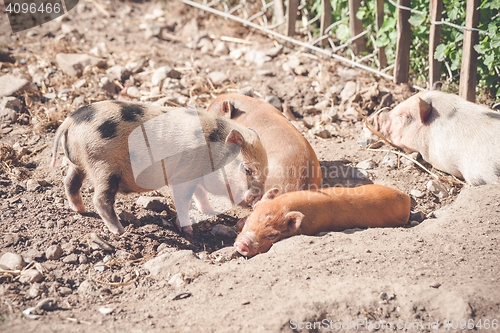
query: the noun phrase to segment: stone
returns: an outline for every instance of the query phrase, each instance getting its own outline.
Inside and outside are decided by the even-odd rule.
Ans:
[[[86,66],[95,66],[102,67],[106,65],[106,60],[104,59],[98,58],[84,54],[73,54],[60,53],[56,55],[56,61],[59,67],[63,72],[72,77],[78,77],[82,75],[83,71]]]
[[[265,101],[273,106],[281,112],[282,112],[282,104],[280,100],[277,96],[271,95],[265,97]]]
[[[122,221],[133,225],[137,227],[139,227],[141,224],[140,220],[134,215],[128,212],[124,211],[122,211],[118,216]]]
[[[73,292],[71,288],[65,287],[60,287],[59,290],[59,294],[64,297],[64,296],[68,296],[69,295]]]
[[[317,126],[311,129],[311,134],[312,134],[321,138],[326,139],[331,137],[331,133],[325,128],[321,126]]]
[[[238,94],[244,95],[246,96],[253,97],[254,95],[253,87],[249,86],[244,88],[239,91],[238,90]]]
[[[427,183],[427,190],[434,194],[437,197],[441,199],[449,196],[448,192],[445,186],[439,182],[435,180],[432,180]]]
[[[149,197],[141,196],[137,199],[136,203],[137,205],[149,210],[160,212],[164,210],[168,209],[168,207],[164,202],[165,199],[162,197]]]
[[[160,35],[161,31],[161,26],[154,22],[150,23],[144,23],[147,25],[143,26],[141,23],[140,27],[141,25],[145,31],[145,38],[148,39]]]
[[[23,258],[24,256],[26,262],[30,263],[30,262],[35,260],[42,259],[44,255],[44,253],[43,252],[36,249],[29,249],[23,254]]]
[[[321,111],[327,110],[330,107],[331,103],[329,100],[323,100],[323,101],[316,103],[314,106],[315,109]]]
[[[295,68],[299,66],[300,64],[300,60],[297,58],[292,58],[290,59],[282,65],[283,70],[287,72],[293,72]]]
[[[210,254],[210,258],[212,258],[214,262],[221,263],[228,262],[241,256],[238,252],[234,247],[230,246],[231,247],[226,247],[213,252]]]
[[[43,279],[43,276],[38,270],[34,269],[30,269],[22,271],[19,278],[19,282],[26,284],[29,284],[38,282]]]
[[[368,159],[358,163],[356,166],[356,168],[360,169],[365,170],[373,169],[376,165],[376,164],[372,159]]]
[[[168,284],[175,287],[181,287],[187,284],[187,282],[185,278],[183,273],[178,273],[174,275],[169,279]]]
[[[85,104],[85,96],[83,95],[81,95],[77,97],[73,100],[72,105],[76,107],[77,107],[81,106]]]
[[[101,314],[106,315],[111,313],[115,310],[112,308],[105,307],[101,307],[99,308],[98,309],[98,310]]]
[[[410,213],[409,220],[412,221],[422,222],[424,220],[425,216],[423,212],[419,211],[410,211]]]
[[[232,228],[225,225],[219,224],[217,224],[212,228],[211,233],[216,236],[226,237],[231,238],[236,238],[237,234],[237,232]]]
[[[138,72],[143,69],[147,62],[146,59],[140,59],[126,64],[125,67],[125,68],[133,74],[134,74]]]
[[[8,96],[25,91],[25,90],[29,90],[30,86],[30,82],[26,79],[20,78],[10,74],[5,74],[7,75],[0,76],[0,97]]]
[[[126,68],[126,67],[119,65],[115,65],[106,70],[106,74],[110,77],[111,80],[117,80],[121,82],[125,81],[131,75],[131,71]]]
[[[180,79],[181,75],[178,71],[175,70],[168,66],[164,66],[155,70],[155,71],[152,76],[151,82],[156,86],[161,86],[164,80],[168,77],[176,79]]]
[[[20,101],[16,98],[11,96],[9,96],[1,98],[0,103],[0,110],[4,109],[5,108],[11,109],[17,112],[21,111],[22,107],[22,105]]]
[[[87,256],[85,254],[81,254],[78,259],[78,262],[81,264],[86,264],[88,260]]]
[[[225,42],[219,42],[215,48],[213,54],[217,56],[223,55],[227,55],[229,54],[229,50]]]
[[[9,270],[20,270],[25,266],[25,262],[23,258],[19,255],[15,253],[9,252],[6,253],[1,256],[0,261],[0,269]]]
[[[357,110],[353,107],[349,107],[344,113],[342,116],[343,119],[350,121],[357,121],[361,119],[361,117]]]
[[[27,292],[26,296],[27,295],[30,298],[35,298],[39,296],[43,291],[42,285],[39,283],[33,283]]]
[[[363,148],[367,148],[372,142],[372,140],[371,138],[363,137],[357,141],[357,144]]]
[[[421,198],[425,196],[425,192],[423,192],[419,190],[411,190],[410,193],[410,195],[416,198]]]
[[[57,300],[53,298],[47,298],[38,302],[36,306],[37,309],[41,309],[47,311],[52,311],[57,309]]]
[[[232,50],[229,54],[229,57],[233,59],[233,60],[237,60],[242,57],[244,53],[244,49],[240,48],[241,49],[236,49]]]
[[[89,247],[93,250],[97,250],[112,251],[113,247],[105,241],[95,233],[90,233],[88,240]]]
[[[266,55],[271,57],[273,58],[280,54],[282,52],[283,48],[282,44],[277,46],[270,49],[265,52]]]
[[[217,71],[216,71],[209,73],[207,76],[211,81],[214,85],[222,85],[223,82],[227,80],[228,77],[227,76],[225,73]]]
[[[292,70],[298,75],[305,75],[309,72],[308,71],[305,67],[306,66],[300,65],[296,67]]]
[[[340,94],[340,95],[342,102],[346,101],[351,98],[355,94],[357,90],[357,86],[356,82],[352,81],[348,81]]]
[[[86,79],[82,79],[77,81],[73,84],[73,87],[77,88],[76,89],[82,88],[83,87],[87,84]]]
[[[18,115],[16,111],[12,109],[6,108],[2,109],[0,109],[0,123],[6,124],[9,125],[16,122],[18,119]]]
[[[84,280],[79,286],[77,290],[78,294],[85,296],[89,295],[94,289],[93,283],[89,280]]]
[[[209,38],[201,38],[197,44],[197,48],[199,48],[202,53],[208,53],[214,50],[214,46],[212,42]]]
[[[141,96],[141,94],[138,88],[134,86],[131,86],[126,88],[126,94],[131,97],[136,98],[140,98]]]
[[[50,248],[49,246],[45,252],[45,255],[47,260],[56,260],[60,258],[63,253],[63,249],[58,245],[51,245]]]
[[[79,259],[77,254],[73,253],[64,258],[63,261],[65,263],[71,264],[75,264],[77,263]]]
[[[119,87],[111,80],[107,77],[104,77],[100,79],[100,85],[102,88],[104,90],[111,94],[114,94],[118,93],[119,89]]]
[[[398,163],[398,156],[395,154],[391,152],[388,152],[383,158],[380,164],[389,168],[393,168],[397,167]]]

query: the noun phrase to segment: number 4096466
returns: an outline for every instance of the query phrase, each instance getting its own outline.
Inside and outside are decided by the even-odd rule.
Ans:
[[[459,320],[456,319],[452,320],[445,320],[443,326],[447,329],[483,329],[487,330],[490,329],[494,330],[498,329],[499,325],[498,323],[498,319],[492,319],[494,320],[486,319],[479,319],[477,322],[473,319],[465,320],[467,319],[463,319]]]
[[[10,14],[31,13],[33,14],[38,13],[61,13],[61,7],[60,3],[54,3],[56,4],[48,3],[42,3],[38,6],[34,3],[14,3],[10,2],[5,10]]]

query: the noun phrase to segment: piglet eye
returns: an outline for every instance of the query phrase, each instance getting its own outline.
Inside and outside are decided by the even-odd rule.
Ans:
[[[266,239],[272,240],[276,239],[279,235],[279,233],[273,233],[265,237],[268,238]]]
[[[243,164],[241,164],[241,166],[242,170],[247,174],[245,175],[251,176],[252,174],[252,170],[251,170],[248,168]]]

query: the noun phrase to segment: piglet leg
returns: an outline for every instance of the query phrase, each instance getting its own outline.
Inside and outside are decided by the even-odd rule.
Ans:
[[[79,213],[84,213],[85,209],[80,192],[80,189],[82,185],[85,175],[84,171],[72,164],[69,168],[67,175],[64,180],[64,184],[66,195],[68,199],[70,208],[75,211]]]
[[[207,194],[204,188],[199,185],[198,185],[195,190],[194,195],[195,202],[200,212],[204,214],[215,215],[216,213],[210,203],[208,199]]]
[[[118,218],[114,210],[114,205],[116,194],[118,190],[120,180],[118,176],[111,176],[107,181],[96,186],[93,201],[95,207],[98,213],[103,219],[105,224],[111,232],[117,235],[123,234],[125,231]]]

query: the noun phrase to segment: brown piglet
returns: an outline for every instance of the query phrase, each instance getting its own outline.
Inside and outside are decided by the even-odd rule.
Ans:
[[[315,190],[321,188],[322,174],[318,159],[310,144],[296,128],[274,107],[270,104],[245,95],[233,93],[219,96],[208,107],[207,112],[230,118],[243,125],[254,129],[259,135],[268,157],[268,171],[265,186],[266,191],[277,187],[280,193],[284,193],[302,190]]]
[[[267,252],[274,243],[282,239],[301,234],[306,235],[314,235],[320,232],[337,231],[353,228],[376,227],[397,227],[405,225],[409,219],[411,204],[411,198],[404,193],[386,186],[372,184],[353,188],[330,187],[315,191],[301,191],[288,193],[277,196],[277,189],[270,189],[255,207],[253,212],[248,216],[241,232],[238,236],[234,244],[239,253],[246,256],[250,256]]]

